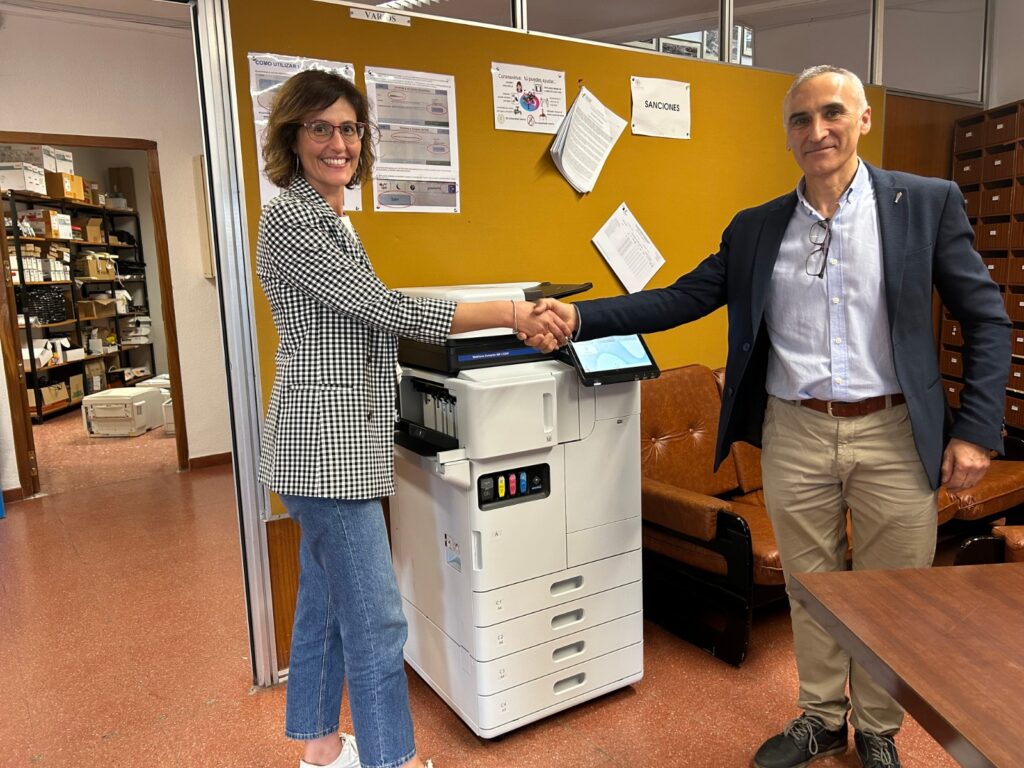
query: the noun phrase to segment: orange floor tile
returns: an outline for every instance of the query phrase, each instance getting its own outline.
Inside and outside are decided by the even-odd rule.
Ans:
[[[11,503],[0,525],[0,665],[5,679],[0,691],[0,766],[99,768],[298,766],[299,749],[282,737],[284,688],[252,689],[238,527],[229,468],[224,467],[179,474],[163,473]],[[787,613],[778,611],[756,619],[750,659],[739,669],[723,664],[650,623],[646,626],[645,677],[638,684],[489,742],[477,739],[413,672],[409,674],[420,753],[434,758],[436,768],[734,768],[747,765],[757,745],[795,714],[796,683]],[[933,740],[909,719],[899,741],[907,768],[941,768],[956,765]],[[815,763],[815,768],[856,767],[853,752]]]

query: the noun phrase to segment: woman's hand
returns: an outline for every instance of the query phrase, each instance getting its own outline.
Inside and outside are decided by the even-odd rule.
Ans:
[[[567,343],[572,334],[572,329],[559,314],[548,309],[539,309],[532,301],[515,302],[517,337],[521,340],[528,340],[529,345],[540,349],[545,352],[550,352]]]
[[[536,332],[533,323],[526,323],[519,318],[517,337],[529,346],[549,352],[568,343],[574,333],[577,319],[575,308],[571,305],[548,298],[543,298],[533,304],[530,320],[536,320],[547,326]]]

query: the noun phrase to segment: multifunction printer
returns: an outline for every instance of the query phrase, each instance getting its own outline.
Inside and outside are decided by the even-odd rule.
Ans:
[[[399,345],[402,369],[396,451],[396,494],[390,501],[393,558],[409,628],[405,659],[480,737],[491,738],[641,679],[643,672],[639,438],[640,412],[639,379],[657,375],[657,368],[639,335],[596,340],[550,357],[528,349],[506,329],[451,338],[443,348]],[[532,284],[402,290],[406,293],[463,299],[524,298]]]

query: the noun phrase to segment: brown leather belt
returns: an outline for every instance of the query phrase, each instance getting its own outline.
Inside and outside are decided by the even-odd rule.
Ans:
[[[896,394],[878,396],[855,402],[828,401],[815,399],[807,399],[795,401],[802,406],[835,417],[850,417],[867,415],[889,407],[905,403],[904,394]]]

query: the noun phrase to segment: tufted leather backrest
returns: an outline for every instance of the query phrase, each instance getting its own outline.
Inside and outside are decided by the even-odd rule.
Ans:
[[[712,472],[719,420],[720,396],[711,370],[703,365],[691,365],[662,372],[660,378],[643,382],[641,389],[641,469],[643,476],[707,495],[718,495],[736,490],[738,483],[733,457],[727,457],[716,474]]]

